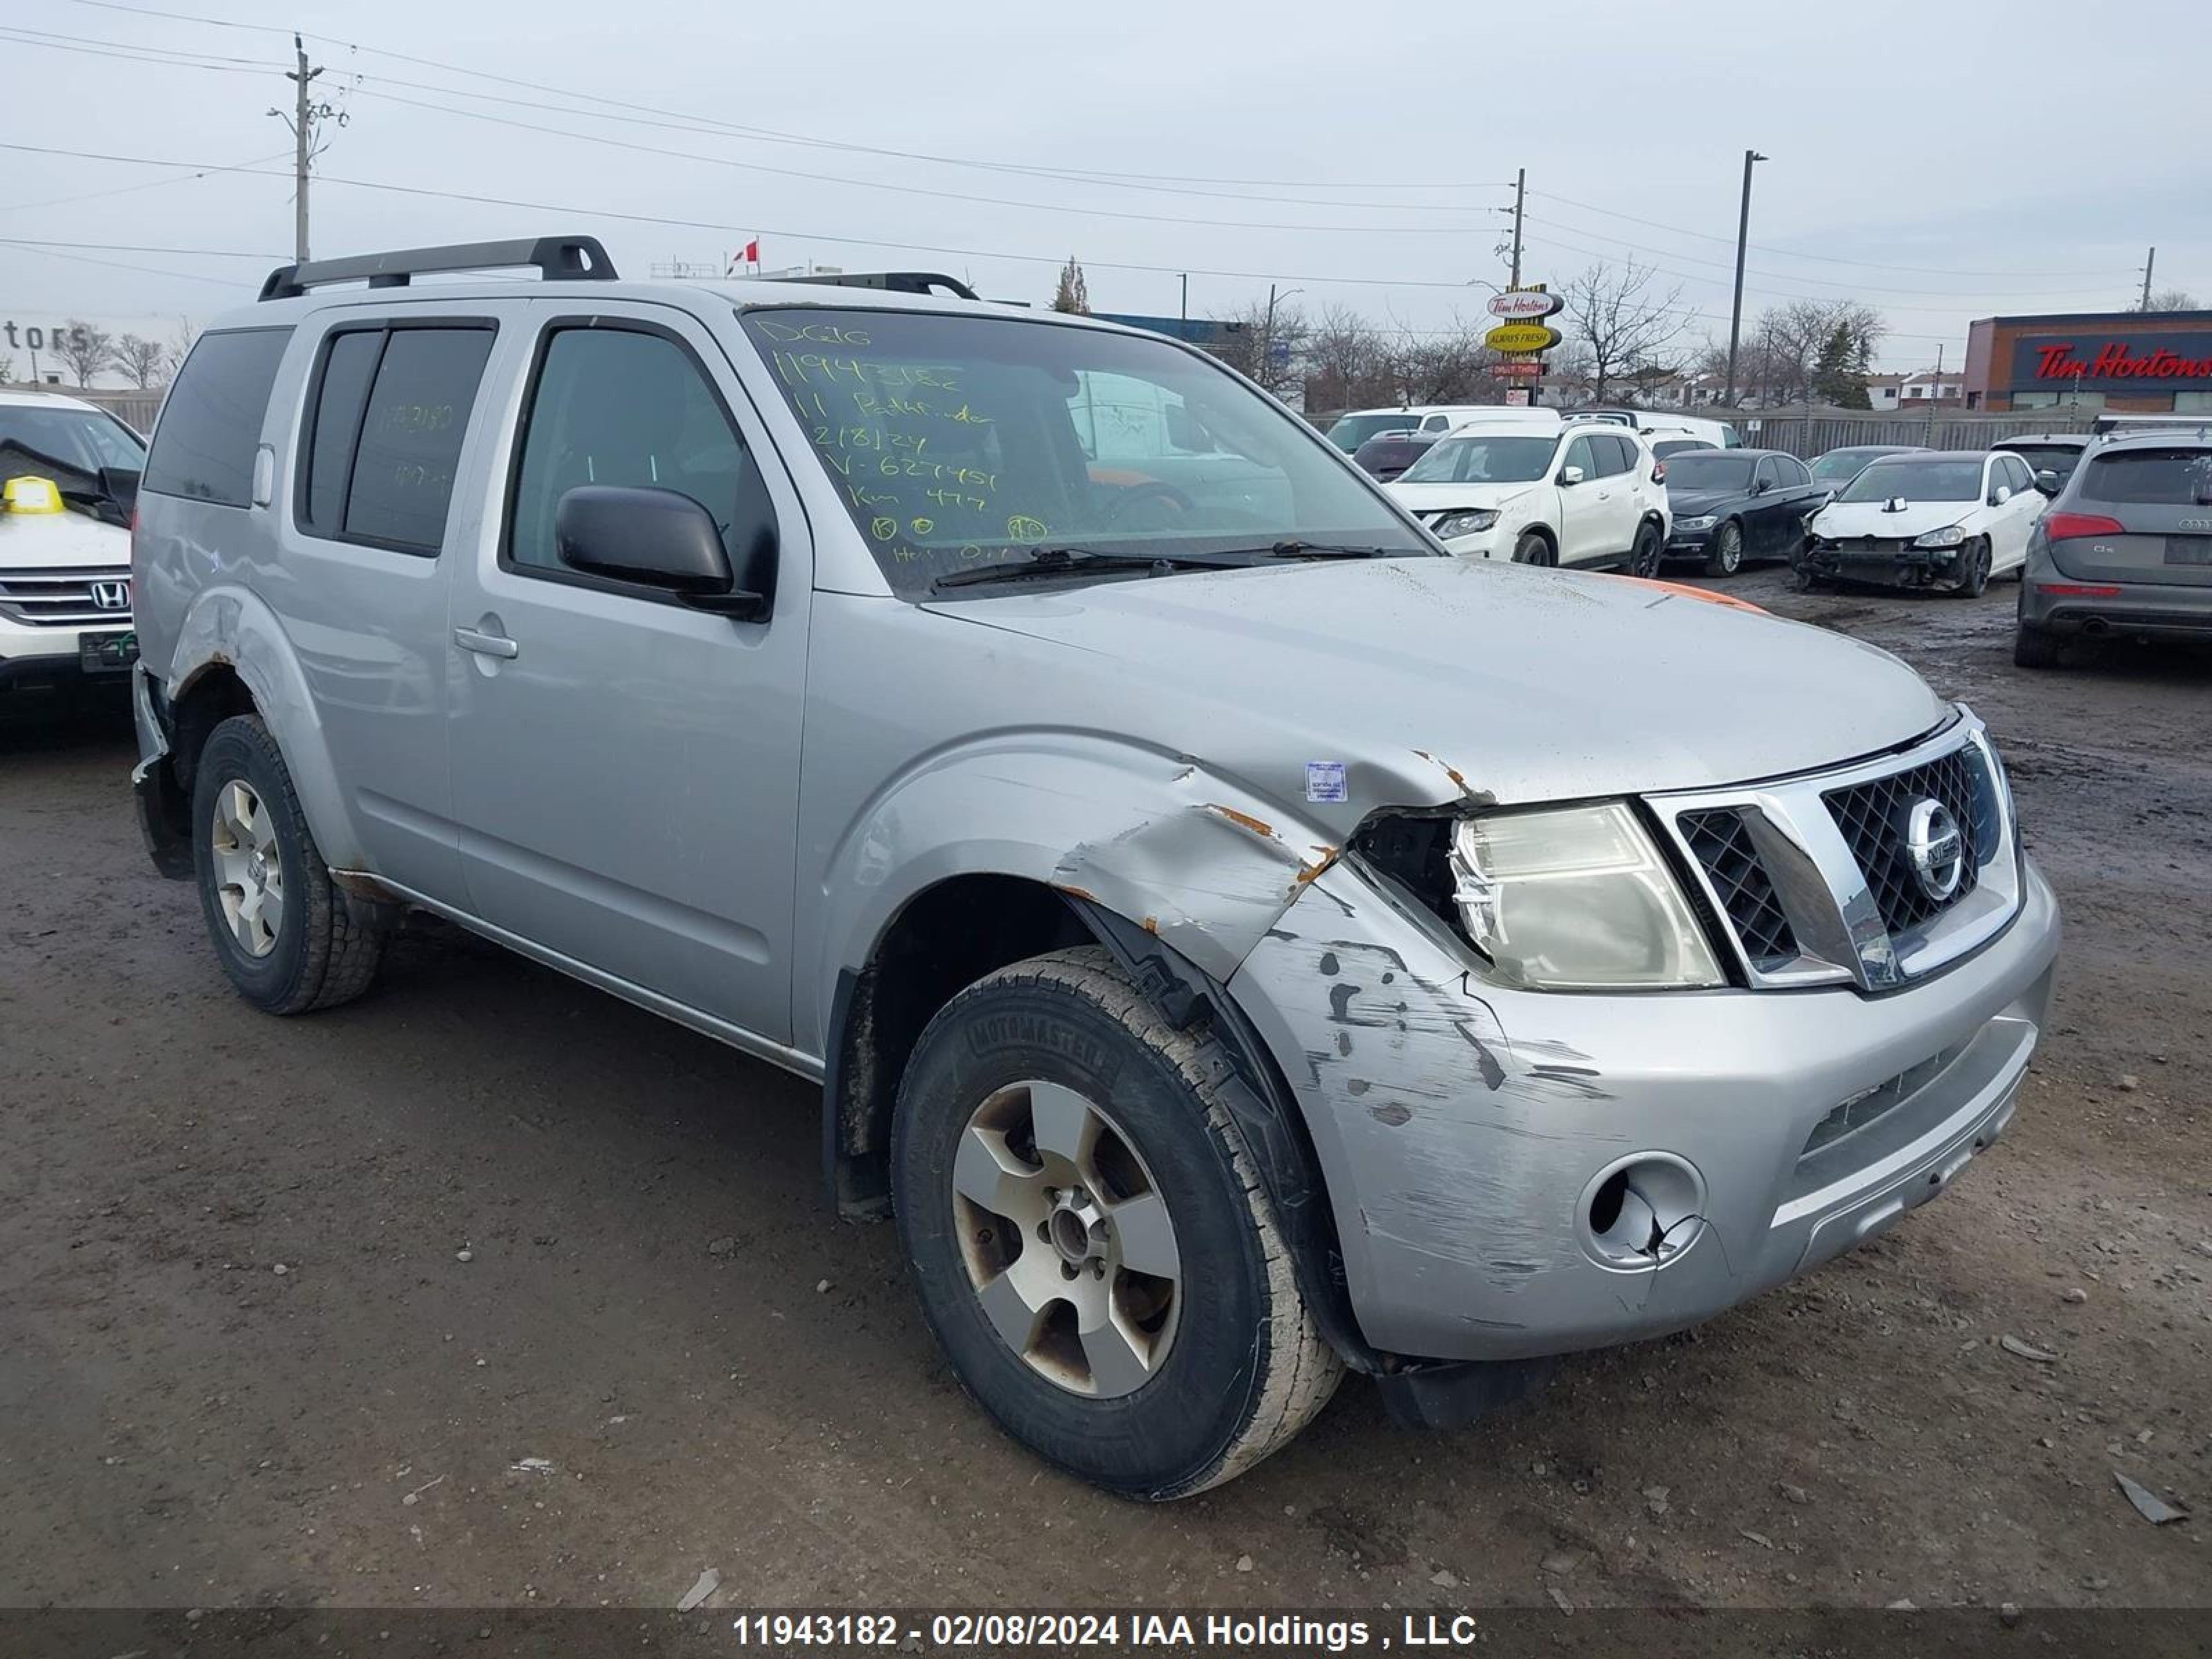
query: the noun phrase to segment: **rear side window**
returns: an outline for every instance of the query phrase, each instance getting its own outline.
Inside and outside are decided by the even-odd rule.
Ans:
[[[250,506],[254,459],[274,379],[292,331],[285,327],[206,333],[197,342],[166,401],[140,485],[142,491],[239,507]]]
[[[2212,448],[2178,447],[2136,450],[2101,456],[2091,460],[2079,495],[2104,503],[2190,506],[2212,504]]]
[[[355,330],[334,334],[325,346],[305,429],[298,514],[301,528],[313,536],[434,556],[442,544],[459,454],[495,334],[489,325]]]

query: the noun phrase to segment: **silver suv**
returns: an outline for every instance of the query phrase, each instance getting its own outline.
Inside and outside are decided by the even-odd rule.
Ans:
[[[196,883],[215,955],[248,1001],[289,1015],[360,995],[402,908],[416,906],[822,1085],[824,1175],[846,1214],[896,1217],[927,1316],[975,1398],[1036,1453],[1121,1492],[1173,1498],[1232,1477],[1297,1431],[1350,1368],[1372,1376],[1402,1419],[1448,1424],[1529,1388],[1555,1355],[1681,1328],[1827,1260],[1936,1193],[2005,1127],[2044,1020],[2060,924],[2051,893],[2021,851],[2007,780],[1980,723],[1883,653],[1819,630],[1632,580],[1456,560],[1309,426],[1208,356],[1144,331],[976,302],[945,282],[621,283],[590,239],[565,238],[287,267],[199,341],[155,429],[136,532],[140,813],[159,866]],[[495,265],[535,267],[543,282],[413,280]]]

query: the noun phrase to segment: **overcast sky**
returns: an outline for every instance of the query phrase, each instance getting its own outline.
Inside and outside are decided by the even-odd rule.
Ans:
[[[1692,333],[1725,336],[1741,154],[1759,149],[1745,312],[1801,296],[1863,298],[1887,316],[1887,367],[1957,359],[1974,315],[2113,308],[2132,301],[2146,246],[2158,245],[2155,283],[2212,296],[2212,180],[2186,76],[2202,15],[2180,0],[1794,5],[1715,0],[1549,0],[1506,37],[1498,5],[1043,4],[972,0],[930,6],[854,0],[813,5],[424,0],[148,0],[153,9],[247,26],[178,21],[71,0],[0,0],[0,142],[193,164],[253,165],[271,177],[0,150],[0,238],[240,252],[250,258],[0,246],[0,316],[209,316],[242,301],[292,244],[288,131],[264,112],[290,99],[288,28],[300,27],[347,125],[331,128],[312,199],[316,254],[558,231],[597,233],[627,276],[672,258],[712,264],[757,233],[766,263],[945,268],[992,295],[1045,301],[1060,259],[1083,262],[1095,310],[1175,314],[1185,270],[1192,315],[1224,313],[1279,285],[1303,307],[1335,302],[1418,329],[1475,316],[1497,281],[1515,168],[1528,169],[1528,278],[1560,282],[1594,260],[1635,255],[1680,285]],[[143,58],[179,52],[228,61],[203,68]],[[368,184],[538,204],[459,201]]]

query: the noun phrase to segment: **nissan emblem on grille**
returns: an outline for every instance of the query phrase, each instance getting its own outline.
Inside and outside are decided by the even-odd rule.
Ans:
[[[122,580],[97,580],[90,583],[90,595],[94,607],[105,611],[122,611],[129,609],[131,601],[129,584]]]
[[[1906,849],[1916,878],[1928,898],[1940,902],[1951,897],[1960,886],[1965,869],[1963,840],[1958,824],[1947,807],[1934,799],[1923,798],[1910,810],[1905,836]]]

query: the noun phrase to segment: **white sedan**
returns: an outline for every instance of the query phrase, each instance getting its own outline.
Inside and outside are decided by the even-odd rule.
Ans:
[[[2025,461],[2008,452],[1923,451],[1884,457],[1870,462],[1808,524],[1808,542],[1794,567],[1801,589],[1832,579],[1911,588],[1939,587],[1969,598],[1981,594],[1991,577],[2023,568],[2030,531],[2046,505]]]

